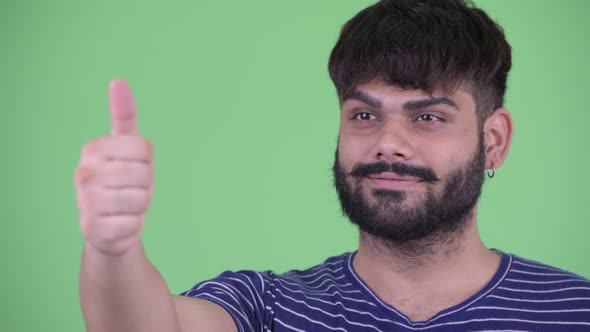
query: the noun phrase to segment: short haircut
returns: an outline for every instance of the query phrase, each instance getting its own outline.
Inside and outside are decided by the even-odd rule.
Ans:
[[[338,40],[331,53],[328,67],[330,76],[335,85],[340,101],[357,86],[375,79],[383,80],[387,84],[398,86],[405,89],[420,89],[431,95],[437,88],[448,94],[462,86],[467,88],[475,100],[480,124],[496,109],[503,106],[507,79],[511,66],[511,48],[506,39],[502,28],[483,11],[467,0],[382,0],[362,10],[343,26]]]

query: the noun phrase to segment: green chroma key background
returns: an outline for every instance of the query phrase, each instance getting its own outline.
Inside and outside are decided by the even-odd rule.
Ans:
[[[251,269],[283,271],[293,268],[304,268],[356,247],[356,230],[341,215],[330,172],[336,142],[339,116],[337,99],[326,69],[329,53],[344,22],[373,1],[260,0],[242,1],[25,1],[9,0],[0,2],[0,118],[2,228],[0,234],[2,302],[0,325],[1,331],[83,331],[83,321],[78,299],[78,275],[83,239],[79,229],[73,177],[83,144],[94,137],[108,135],[110,128],[107,94],[108,81],[114,77],[128,78],[137,99],[140,131],[155,144],[156,189],[143,235],[147,253],[175,294],[225,270]],[[590,277],[590,194],[589,111],[587,85],[590,74],[590,1],[482,0],[476,2],[503,25],[514,50],[514,67],[510,78],[506,105],[515,119],[515,133],[510,156],[493,180],[486,182],[480,205],[479,224],[484,241],[489,246],[535,259]]]

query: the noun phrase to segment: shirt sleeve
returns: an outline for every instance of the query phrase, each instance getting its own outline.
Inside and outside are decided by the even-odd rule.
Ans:
[[[240,271],[236,272],[226,271],[217,277],[198,283],[193,288],[180,294],[182,296],[197,298],[211,301],[223,307],[230,315],[233,319],[239,332],[270,331],[269,327],[272,326],[273,318],[271,314],[274,310],[270,309],[274,306],[274,292],[271,288],[272,283],[269,276],[270,272]]]

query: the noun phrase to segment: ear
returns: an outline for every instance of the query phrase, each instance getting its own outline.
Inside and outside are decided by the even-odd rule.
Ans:
[[[510,114],[505,108],[498,108],[485,120],[484,127],[484,139],[486,159],[486,168],[500,168],[504,162],[508,154],[513,134],[513,122]]]

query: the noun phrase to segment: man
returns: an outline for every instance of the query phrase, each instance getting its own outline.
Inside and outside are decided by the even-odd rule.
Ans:
[[[112,123],[111,135],[86,143],[76,174],[81,227],[86,239],[81,270],[81,301],[88,331],[536,331],[590,331],[590,281],[571,273],[483,246],[477,227],[477,204],[486,172],[491,179],[507,157],[513,132],[511,116],[502,106],[507,76],[511,66],[511,51],[501,29],[482,11],[459,0],[383,0],[367,8],[346,23],[330,57],[329,70],[341,103],[340,131],[333,169],[335,186],[344,212],[361,231],[358,251],[327,259],[324,263],[303,271],[294,270],[284,274],[250,271],[226,272],[179,295],[170,295],[165,283],[144,253],[139,233],[153,192],[152,146],[140,134],[135,122],[135,108],[129,87],[122,79],[113,81],[110,88]]]

